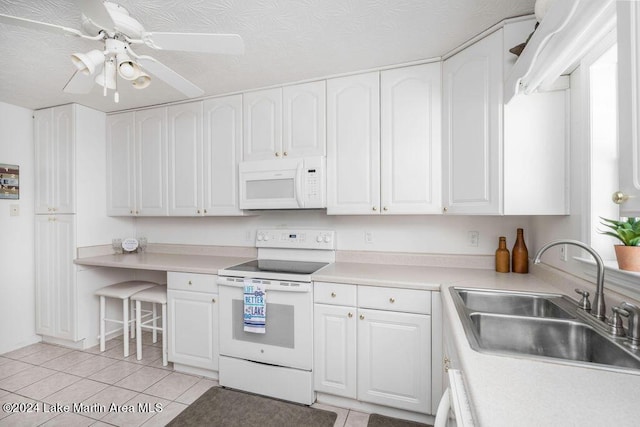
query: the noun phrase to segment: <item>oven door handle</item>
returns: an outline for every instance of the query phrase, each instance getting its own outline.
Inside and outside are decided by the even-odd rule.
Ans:
[[[271,283],[267,284],[264,284],[265,291],[290,292],[294,292],[303,293],[311,291],[311,283],[287,282],[281,282],[270,280]],[[244,282],[241,280],[229,280],[223,277],[221,278],[219,277],[216,282],[220,286],[232,287],[237,288],[244,288]],[[296,284],[294,286],[290,285],[294,283]]]

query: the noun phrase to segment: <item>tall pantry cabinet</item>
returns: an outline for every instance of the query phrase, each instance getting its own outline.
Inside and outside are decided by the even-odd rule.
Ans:
[[[80,272],[73,263],[77,247],[109,243],[112,234],[119,226],[104,218],[105,201],[104,188],[104,149],[104,136],[105,117],[104,113],[74,104],[34,111],[35,177],[35,230],[36,332],[51,342],[77,342],[89,336],[88,328],[96,308],[90,307],[93,301],[92,292],[95,288],[110,283],[112,278],[110,273],[91,273],[93,280],[89,283],[79,283],[86,272]]]

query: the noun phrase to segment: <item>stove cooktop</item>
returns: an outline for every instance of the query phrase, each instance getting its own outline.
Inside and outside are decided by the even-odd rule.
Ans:
[[[256,259],[251,261],[236,265],[225,269],[226,271],[241,272],[245,272],[252,275],[258,276],[261,273],[310,275],[329,264],[322,262],[294,261],[286,260],[274,260],[264,259],[260,260]]]

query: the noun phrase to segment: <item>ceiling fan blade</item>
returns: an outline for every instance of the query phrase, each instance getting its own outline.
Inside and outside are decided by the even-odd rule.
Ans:
[[[158,78],[190,98],[192,98],[204,95],[204,91],[203,90],[168,67],[159,62],[152,57],[143,55],[136,58],[136,62],[143,68],[151,74]]]
[[[86,18],[90,19],[96,26],[109,32],[113,33],[115,25],[111,16],[102,0],[73,0],[76,6]]]
[[[77,70],[65,86],[63,90],[65,93],[80,94],[85,94],[90,92],[94,84],[94,80],[93,76],[84,73]]]
[[[156,49],[221,54],[244,54],[244,46],[243,39],[238,34],[220,34],[198,33],[153,32],[147,32],[142,35],[142,40],[149,46]]]
[[[66,35],[83,36],[83,34],[78,30],[66,27],[23,18],[16,17],[3,14],[0,14],[0,23],[19,26],[37,30],[48,31],[48,32]]]

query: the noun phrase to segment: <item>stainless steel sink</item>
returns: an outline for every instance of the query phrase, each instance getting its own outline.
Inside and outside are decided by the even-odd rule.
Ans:
[[[523,316],[541,317],[548,318],[574,318],[572,314],[552,301],[558,301],[563,296],[554,294],[540,294],[508,292],[465,289],[457,289],[457,293],[467,309],[474,311]]]
[[[630,349],[624,342],[623,338],[611,336],[606,331],[606,325],[578,308],[577,303],[565,295],[477,289],[469,288],[451,288],[450,292],[464,328],[466,336],[472,348],[476,351],[506,355],[517,355],[535,358],[551,358],[561,362],[575,365],[596,364],[606,368],[640,370],[640,351]]]

